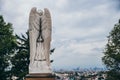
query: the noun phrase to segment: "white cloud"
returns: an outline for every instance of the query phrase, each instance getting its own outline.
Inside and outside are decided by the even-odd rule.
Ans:
[[[65,7],[66,4],[67,6],[68,0],[57,0],[56,3],[56,7],[61,8]]]
[[[65,67],[73,66],[88,67],[92,67],[93,65],[98,67],[101,66],[102,66],[101,61],[101,57],[103,56],[102,52],[106,42],[102,40],[103,41],[88,41],[84,42],[73,40],[69,41],[71,40],[67,41],[69,40],[66,40],[62,42],[64,44],[56,48],[55,53],[52,55],[54,60],[55,60],[53,64],[54,65],[59,66],[57,67],[62,66],[62,67],[67,66]]]

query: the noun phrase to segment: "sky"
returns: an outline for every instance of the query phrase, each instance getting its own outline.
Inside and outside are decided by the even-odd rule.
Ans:
[[[50,11],[52,19],[52,36],[51,49],[55,47],[55,52],[51,55],[51,59],[55,61],[51,64],[54,69],[71,69],[77,67],[83,68],[98,67],[105,67],[101,60],[101,57],[104,56],[103,52],[106,44],[107,42],[107,37],[114,26],[118,21],[120,17],[119,6],[119,0],[0,0],[0,15],[4,15],[3,16],[6,22],[9,22],[13,24],[14,33],[19,35],[24,34],[28,29],[28,18],[30,11],[32,7],[37,7],[37,9],[41,9],[48,8]]]

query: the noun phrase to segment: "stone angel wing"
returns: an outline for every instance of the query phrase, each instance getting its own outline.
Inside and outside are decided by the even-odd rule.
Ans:
[[[49,11],[46,7],[44,10],[44,14],[42,20],[42,30],[44,42],[45,47],[46,51],[45,49],[46,52],[45,53],[48,64],[49,65],[50,65],[50,61],[49,57],[50,53],[50,49],[51,35],[52,27],[51,16]]]

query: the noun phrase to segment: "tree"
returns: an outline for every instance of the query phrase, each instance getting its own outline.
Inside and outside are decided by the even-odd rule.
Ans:
[[[116,24],[115,25],[113,29],[109,34],[108,39],[108,43],[107,43],[105,48],[104,55],[102,58],[103,63],[105,64],[109,71],[107,72],[108,78],[107,76],[108,80],[119,80],[120,78],[120,21]]]
[[[12,24],[10,23],[6,23],[1,15],[0,16],[0,80],[9,80],[9,77],[10,73],[9,75],[10,67],[10,57],[14,52],[16,44],[16,39],[14,35],[13,36],[13,31]]]
[[[16,54],[13,54],[15,55],[11,58],[12,66],[11,72],[12,74],[13,75],[19,78],[17,79],[19,80],[23,80],[23,78],[24,78],[26,74],[28,74],[29,59],[29,51],[30,53],[29,49],[30,51],[29,46],[29,38],[28,33],[27,31],[26,35],[22,35],[21,37],[17,35],[16,34],[17,42],[17,46],[16,51],[17,49]]]

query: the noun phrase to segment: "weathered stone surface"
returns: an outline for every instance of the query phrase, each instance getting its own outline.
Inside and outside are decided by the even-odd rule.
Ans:
[[[50,54],[50,50],[51,34],[51,18],[49,10],[46,8],[45,7],[44,12],[41,10],[37,11],[35,7],[33,8],[32,8],[30,13],[29,20],[29,30],[30,46],[30,60],[29,71],[30,75],[32,73],[52,73],[50,63],[50,57],[49,59]]]

